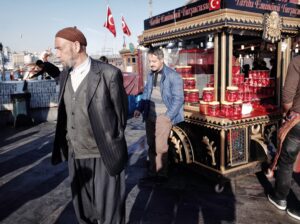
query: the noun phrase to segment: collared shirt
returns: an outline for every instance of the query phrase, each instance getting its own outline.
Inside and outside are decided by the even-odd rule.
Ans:
[[[89,56],[85,61],[70,72],[71,80],[72,85],[74,92],[76,91],[78,87],[86,76],[90,70],[91,64],[91,60]]]

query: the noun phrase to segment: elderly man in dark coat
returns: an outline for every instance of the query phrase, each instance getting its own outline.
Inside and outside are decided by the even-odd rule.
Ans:
[[[79,223],[103,223],[112,224],[125,223],[125,182],[124,169],[128,156],[125,135],[124,137],[127,117],[127,97],[123,85],[123,79],[121,71],[115,67],[90,58],[86,52],[87,41],[82,32],[75,27],[68,27],[57,32],[55,39],[56,55],[64,66],[64,70],[60,75],[60,91],[57,124],[52,159],[53,165],[68,159],[69,172],[74,208]]]

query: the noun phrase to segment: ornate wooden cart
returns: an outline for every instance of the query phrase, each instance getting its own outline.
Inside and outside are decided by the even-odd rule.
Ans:
[[[216,190],[221,192],[223,181],[234,177],[255,172],[261,169],[262,162],[271,160],[276,150],[276,136],[281,116],[280,109],[280,94],[289,62],[291,57],[298,53],[299,45],[296,38],[300,25],[300,6],[298,1],[263,1],[239,1],[231,0],[225,1],[201,0],[153,17],[144,21],[145,30],[140,37],[140,44],[146,47],[163,47],[167,64],[176,69],[183,75],[185,86],[185,121],[172,129],[170,140],[172,146],[170,150],[175,162],[187,164],[209,177],[217,180]],[[199,101],[191,95],[191,84],[193,89],[199,90],[199,100],[204,100],[203,87],[213,87],[213,99],[220,102],[228,100],[226,88],[233,86],[239,86],[240,99],[251,105],[253,111],[239,116],[231,116],[231,114],[208,114],[200,109]],[[261,60],[262,64],[268,64],[270,70],[266,67],[255,70],[255,60]],[[195,79],[195,85],[187,79],[191,77]],[[253,69],[248,72],[246,64]],[[185,67],[191,70],[185,72]]]

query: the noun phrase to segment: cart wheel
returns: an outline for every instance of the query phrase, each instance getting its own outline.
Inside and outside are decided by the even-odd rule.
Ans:
[[[219,193],[223,192],[224,188],[224,185],[219,183],[215,185],[214,189],[216,193]]]

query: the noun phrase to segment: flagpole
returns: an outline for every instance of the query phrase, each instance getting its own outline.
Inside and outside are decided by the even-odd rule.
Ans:
[[[108,24],[108,16],[107,16],[108,8],[109,8],[109,6],[107,2],[107,10],[106,10],[106,26]],[[107,1],[108,2],[108,1]]]

